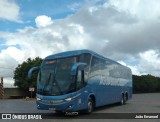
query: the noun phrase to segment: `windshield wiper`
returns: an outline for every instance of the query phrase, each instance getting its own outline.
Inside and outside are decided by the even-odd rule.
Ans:
[[[61,89],[54,75],[53,81],[54,79],[53,84],[54,82],[57,86],[58,90],[61,94],[64,94]]]
[[[44,92],[46,86],[48,86],[48,84],[49,84],[51,80],[50,81],[51,75],[51,74],[50,72],[48,79],[45,83],[44,85],[43,92]]]

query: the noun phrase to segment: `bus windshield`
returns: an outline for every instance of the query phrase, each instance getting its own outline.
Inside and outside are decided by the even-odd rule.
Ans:
[[[71,69],[73,64],[76,63],[76,57],[68,57],[70,58],[57,59],[51,60],[47,60],[43,62],[41,72],[40,70],[38,81],[37,91],[39,94],[48,95],[60,95],[68,93],[73,91],[74,89],[75,91],[75,81],[71,79]]]
[[[47,95],[51,95],[49,96],[56,95],[60,95],[73,92],[79,88],[82,88],[79,85],[81,81],[76,81],[76,78],[71,76],[71,71],[73,64],[77,63],[78,62],[83,62],[87,64],[87,66],[85,70],[86,73],[84,74],[87,74],[89,70],[89,67],[91,56],[90,54],[83,54],[79,55],[70,57],[54,59],[46,60],[44,60],[42,64],[41,69],[38,76],[37,92],[38,94]],[[87,75],[86,76],[87,78]]]

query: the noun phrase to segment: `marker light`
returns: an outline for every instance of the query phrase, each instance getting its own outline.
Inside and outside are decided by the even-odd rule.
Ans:
[[[66,98],[65,101],[70,101],[75,98],[79,96],[80,96],[81,93],[78,94],[72,97]]]

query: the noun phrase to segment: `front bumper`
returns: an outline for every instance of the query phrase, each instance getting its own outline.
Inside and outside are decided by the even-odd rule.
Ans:
[[[64,111],[76,111],[77,110],[75,106],[75,103],[71,102],[65,102],[57,104],[50,104],[44,103],[40,101],[37,101],[37,109],[44,110],[49,110]]]
[[[63,112],[68,111],[77,111],[83,109],[84,105],[84,103],[82,103],[82,100],[80,95],[78,96],[77,97],[70,100],[63,100],[65,99],[57,100],[58,99],[54,100],[44,99],[38,100],[36,101],[37,105],[37,109],[44,110],[50,110],[61,111],[65,111]]]

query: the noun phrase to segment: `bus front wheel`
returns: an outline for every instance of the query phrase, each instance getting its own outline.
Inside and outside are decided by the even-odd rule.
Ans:
[[[87,104],[87,113],[91,113],[93,111],[94,107],[94,102],[90,97]]]

